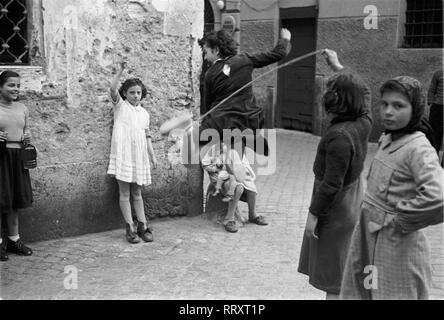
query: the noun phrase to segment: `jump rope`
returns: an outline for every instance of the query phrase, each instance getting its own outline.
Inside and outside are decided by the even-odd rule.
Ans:
[[[217,105],[207,112],[201,116],[199,118],[198,122],[201,123],[203,119],[219,108],[225,103],[243,90],[250,86],[255,82],[259,80],[269,74],[273,72],[281,69],[295,63],[310,57],[324,52],[324,48],[320,50],[314,51],[301,56],[295,58],[283,64],[268,71],[257,77],[237,90],[217,104]],[[184,129],[187,131],[193,126],[192,122]],[[166,123],[176,120],[173,119]]]
[[[268,71],[254,79],[239,89],[223,100],[219,103],[213,108],[199,118],[199,122],[200,122],[211,113],[213,112],[222,105],[237,94],[255,82],[269,74],[280,69],[288,66],[295,63],[312,56],[323,52],[325,50],[316,50],[318,51],[311,52],[302,56],[300,56],[289,61],[283,64]]]

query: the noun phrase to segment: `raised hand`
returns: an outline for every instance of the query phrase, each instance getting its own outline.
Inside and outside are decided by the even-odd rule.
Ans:
[[[123,72],[127,65],[127,63],[123,61],[119,62],[120,68],[114,78],[112,82],[110,87],[111,97],[115,104],[116,103],[118,102],[119,93],[118,92],[118,86],[120,81],[121,75],[122,77]]]
[[[328,49],[324,49],[322,53],[326,60],[328,65],[335,71],[339,71],[339,70],[343,69],[343,67],[340,63],[336,52],[334,50]]]
[[[284,28],[282,28],[281,31],[281,37],[282,39],[291,40],[291,33],[288,29]]]

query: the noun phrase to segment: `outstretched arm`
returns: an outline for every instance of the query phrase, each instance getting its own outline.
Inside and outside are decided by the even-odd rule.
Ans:
[[[120,96],[118,90],[118,86],[123,72],[126,67],[126,62],[121,62],[120,65],[120,69],[118,70],[116,75],[112,82],[110,87],[110,91],[111,97],[114,103],[117,103],[119,100]]]
[[[327,63],[334,72],[338,72],[345,68],[344,67],[339,61],[337,54],[334,50],[326,49],[324,49],[322,53],[327,62]]]
[[[335,51],[330,49],[325,49],[322,53],[331,69],[336,73],[343,72],[351,72],[357,75],[359,83],[358,84],[359,88],[363,95],[364,101],[364,116],[368,118],[371,123],[373,122],[372,117],[372,110],[371,106],[372,100],[371,95],[371,91],[369,87],[365,81],[354,71],[349,68],[350,67],[345,67],[341,64]]]
[[[254,68],[261,68],[271,64],[279,61],[286,57],[291,50],[291,32],[287,29],[281,29],[280,38],[277,45],[270,51],[256,54],[246,54],[248,58],[252,61]]]

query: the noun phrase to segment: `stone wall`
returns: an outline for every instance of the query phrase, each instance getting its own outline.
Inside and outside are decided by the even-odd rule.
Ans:
[[[328,48],[336,50],[344,64],[349,66],[356,70],[370,85],[373,95],[372,107],[375,120],[371,140],[376,141],[380,135],[381,129],[378,112],[378,96],[379,88],[383,82],[391,77],[399,75],[408,75],[418,78],[428,88],[433,72],[442,66],[442,49],[404,49],[399,47],[402,41],[403,23],[405,12],[405,0],[388,1],[384,0],[376,0],[371,3],[365,0],[302,0],[241,0],[241,48],[245,51],[257,51],[269,48],[277,38],[279,18],[279,8],[287,8],[317,5],[319,11],[317,37],[317,49]],[[313,131],[317,134],[322,134],[326,125],[323,114],[321,100],[325,81],[332,73],[321,56],[317,56],[317,63],[314,114],[315,118]],[[269,86],[276,88],[276,75],[271,75],[253,85],[260,105],[266,108],[271,107],[267,101],[267,92]],[[378,9],[378,28],[369,30],[364,29],[364,19],[368,14],[364,13],[364,8],[370,4]],[[260,75],[262,71],[257,71],[254,76]]]
[[[374,125],[371,137],[371,141],[377,141],[382,131],[380,121],[378,104],[379,100],[379,88],[386,81],[396,76],[407,75],[418,79],[428,88],[434,71],[442,67],[442,49],[404,49],[397,46],[397,37],[398,19],[394,17],[379,17],[378,29],[365,30],[363,17],[360,18],[338,19],[320,19],[318,23],[318,48],[329,48],[337,51],[340,59],[343,64],[357,71],[369,83],[372,93],[372,108],[374,119]],[[318,55],[317,68],[317,75],[324,77],[332,74],[322,57]],[[318,95],[318,102],[322,96]]]
[[[277,1],[273,0],[263,0],[257,1],[249,0],[241,1],[241,32],[240,37],[241,47],[241,52],[255,53],[269,50],[273,48],[277,41],[278,15],[278,8]],[[274,117],[275,109],[273,96],[275,95],[277,83],[277,72],[273,72],[253,84],[253,90],[257,100],[258,105],[265,109],[266,121],[266,127],[274,127],[275,123],[271,123]],[[260,69],[256,69],[253,74],[253,78],[257,77],[277,66],[277,64]]]
[[[168,160],[173,143],[161,137],[158,132],[159,126],[170,117],[185,110],[198,114],[199,98],[198,77],[202,58],[197,42],[203,31],[203,1],[195,0],[185,2],[154,0],[138,1],[116,0],[42,0],[42,8],[32,8],[42,13],[42,21],[34,18],[33,25],[43,24],[43,34],[36,33],[33,37],[42,40],[43,46],[36,51],[43,52],[43,59],[33,59],[34,66],[15,68],[21,75],[24,89],[22,100],[30,110],[30,121],[33,141],[39,152],[39,167],[31,172],[35,199],[34,207],[22,212],[21,233],[26,240],[31,241],[96,232],[124,226],[118,205],[118,193],[116,180],[106,175],[113,121],[112,105],[109,96],[109,85],[115,73],[119,61],[127,61],[128,67],[122,78],[140,77],[148,89],[148,95],[142,106],[150,113],[154,147],[160,167],[152,171],[153,185],[144,188],[145,211],[149,217],[178,216],[200,213],[202,200],[201,172],[199,168],[187,169],[180,164]]]

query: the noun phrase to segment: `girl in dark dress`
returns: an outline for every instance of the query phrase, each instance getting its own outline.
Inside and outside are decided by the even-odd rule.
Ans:
[[[29,171],[23,168],[22,161],[20,158],[20,150],[23,143],[30,143],[30,135],[28,129],[28,110],[23,104],[17,101],[20,88],[20,78],[17,73],[10,71],[5,71],[0,74],[0,227],[3,218],[5,218],[7,223],[9,236],[7,239],[3,239],[0,233],[0,261],[4,261],[8,260],[8,251],[22,255],[28,256],[32,254],[32,250],[22,243],[19,234],[19,215],[17,209],[27,208],[32,205],[33,199]]]
[[[205,54],[205,59],[212,63],[205,76],[204,92],[201,110],[207,112],[211,110],[225,99],[251,82],[254,69],[265,67],[284,59],[291,49],[291,33],[286,29],[282,29],[280,34],[281,38],[273,49],[267,52],[252,54],[245,53],[237,55],[236,44],[230,34],[223,30],[208,33],[199,42]],[[256,152],[268,156],[268,145],[266,140],[256,132],[264,127],[264,110],[257,105],[251,84],[229,99],[203,119],[200,126],[200,132],[210,129],[216,130],[220,141],[224,141],[230,148],[234,148],[232,136],[224,137],[224,130],[239,129],[242,133],[242,149],[238,151],[240,155],[244,155],[245,146],[247,142],[254,141],[252,148]],[[249,222],[263,226],[268,224],[264,217],[255,213],[256,192],[245,189],[245,198],[250,207]],[[228,221],[225,226],[226,230],[233,233],[237,232],[238,228],[233,218],[237,201],[233,201],[227,213]],[[236,188],[235,192],[237,200],[242,192]],[[244,179],[237,178],[239,183],[245,183]],[[206,145],[207,141],[200,141],[200,145]],[[242,168],[239,162],[233,165]],[[236,135],[233,141],[239,141]],[[232,172],[237,177],[241,176],[237,173]]]
[[[199,164],[206,151],[200,152],[199,148],[211,142],[212,146],[223,141],[229,148],[233,147],[232,139],[241,138],[243,150],[237,150],[241,155],[247,142],[253,141],[254,145],[248,144],[247,147],[251,147],[258,153],[268,156],[268,143],[262,136],[256,134],[264,125],[264,111],[256,102],[251,85],[246,85],[251,82],[254,69],[262,68],[279,61],[286,57],[291,49],[291,33],[286,29],[282,29],[280,39],[275,47],[271,51],[254,54],[243,53],[237,55],[237,45],[229,33],[223,30],[210,32],[199,41],[205,56],[205,60],[211,63],[211,67],[206,72],[204,80],[201,111],[206,112],[200,124],[191,122],[192,115],[184,115],[165,123],[160,129],[161,135],[168,135],[175,129],[184,130],[184,147],[182,151],[183,165],[192,165]],[[224,138],[224,130],[228,130],[232,134]],[[239,129],[239,138],[232,130]],[[219,106],[218,105],[228,97],[232,97]],[[205,140],[204,135],[212,139]]]
[[[202,110],[208,112],[226,98],[252,81],[252,74],[255,69],[265,67],[284,59],[291,49],[291,33],[286,29],[282,29],[280,39],[275,47],[270,51],[256,54],[236,54],[236,44],[228,32],[223,30],[211,32],[198,42],[204,50],[206,60],[212,63],[205,76],[203,106]],[[257,105],[252,86],[248,86],[227,101],[203,119],[200,128],[201,132],[207,129],[215,129],[222,139],[224,129],[238,129],[243,132],[248,129],[255,139],[254,148],[256,152],[268,155],[268,146],[266,141],[258,142],[264,138],[256,136],[256,130],[262,129],[264,125],[264,109]]]
[[[332,119],[329,127],[319,144],[314,166],[315,180],[314,189],[301,251],[298,271],[309,276],[309,281],[311,285],[327,293],[327,299],[338,299],[344,267],[352,233],[358,218],[359,210],[363,195],[363,188],[360,177],[363,169],[367,151],[367,142],[370,134],[372,123],[370,114],[371,96],[369,88],[355,73],[341,66],[334,51],[326,49],[324,53],[329,64],[336,73],[328,82],[327,91],[324,96],[324,104],[326,111]]]

